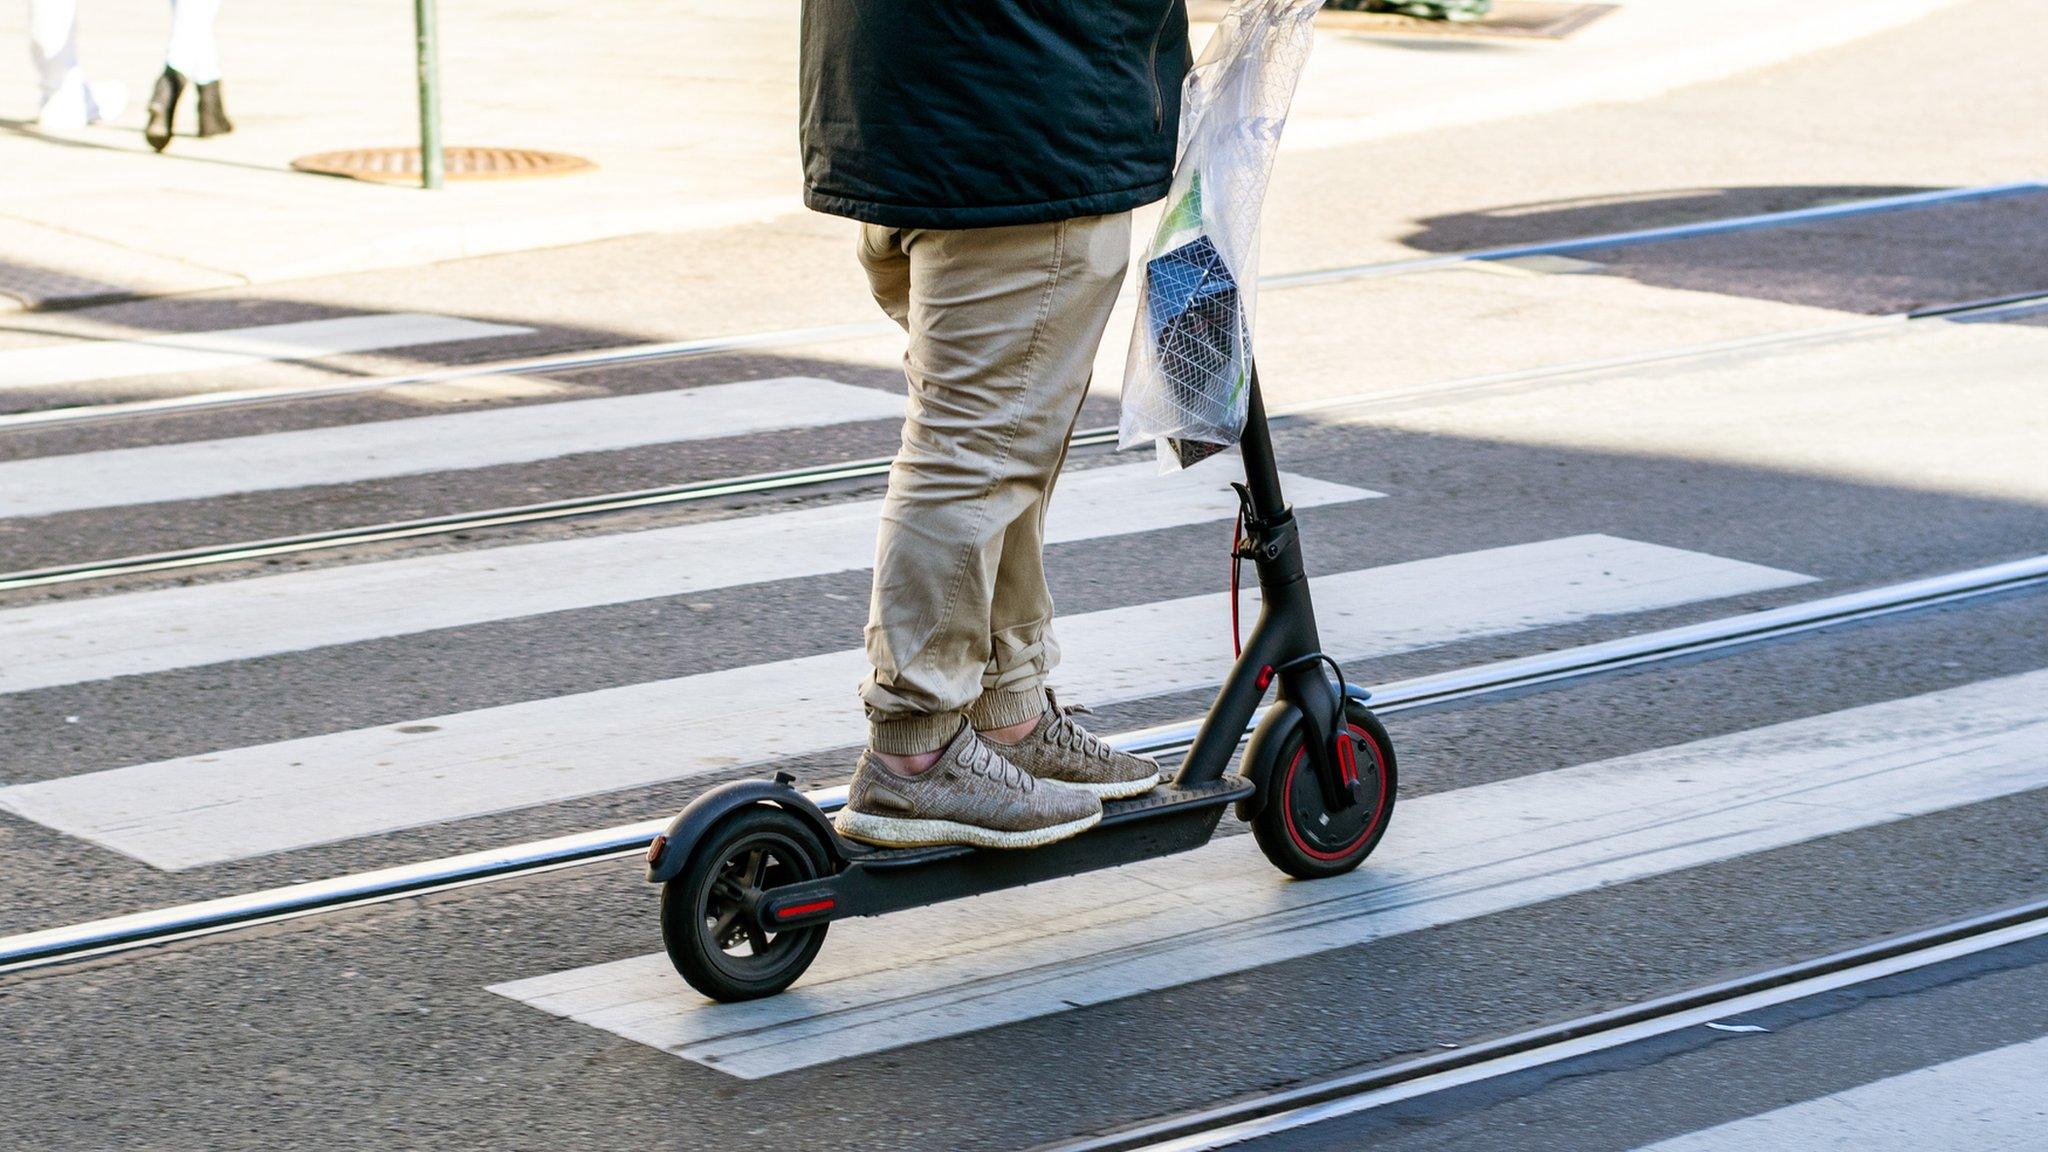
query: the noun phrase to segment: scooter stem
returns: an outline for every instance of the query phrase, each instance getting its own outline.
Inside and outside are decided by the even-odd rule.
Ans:
[[[1261,590],[1261,611],[1242,652],[1220,690],[1178,774],[1177,783],[1184,788],[1212,782],[1223,775],[1252,716],[1277,678],[1281,700],[1300,710],[1306,723],[1310,757],[1323,772],[1342,706],[1336,688],[1324,674],[1319,637],[1301,553],[1297,524],[1283,494],[1255,364],[1250,372],[1248,414],[1239,442],[1247,479],[1239,491],[1245,506],[1245,536],[1238,555],[1254,561]]]
[[[1268,522],[1291,515],[1281,488],[1281,481],[1273,452],[1268,419],[1264,406],[1256,364],[1250,369],[1248,412],[1239,443],[1245,470],[1249,504],[1247,511],[1258,520]]]

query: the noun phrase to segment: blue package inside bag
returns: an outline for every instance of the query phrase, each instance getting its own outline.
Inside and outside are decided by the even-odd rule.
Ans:
[[[1159,368],[1169,388],[1169,398],[1181,411],[1213,426],[1229,421],[1239,375],[1235,360],[1241,304],[1238,283],[1207,236],[1200,236],[1148,262],[1148,324]],[[1190,440],[1170,441],[1183,466],[1220,451],[1223,445]]]

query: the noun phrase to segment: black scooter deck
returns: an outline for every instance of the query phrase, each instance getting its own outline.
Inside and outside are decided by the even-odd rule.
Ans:
[[[845,868],[831,876],[771,890],[763,901],[768,918],[778,926],[796,926],[856,916],[870,916],[1018,886],[1194,849],[1208,842],[1226,806],[1252,793],[1254,785],[1243,777],[1229,776],[1188,789],[1166,784],[1138,798],[1105,802],[1103,820],[1085,833],[1044,847],[1010,850],[952,846],[906,849],[879,849],[839,840]]]

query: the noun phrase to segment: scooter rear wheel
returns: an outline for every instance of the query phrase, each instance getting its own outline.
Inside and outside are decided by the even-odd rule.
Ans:
[[[661,930],[670,961],[689,984],[708,997],[727,1002],[767,997],[783,991],[807,969],[825,940],[826,925],[770,931],[758,916],[764,890],[825,875],[828,857],[816,831],[800,818],[773,805],[763,804],[739,810],[700,840],[682,871],[663,886]]]
[[[1263,805],[1252,821],[1252,830],[1263,853],[1276,866],[1296,878],[1311,879],[1339,875],[1355,869],[1377,846],[1389,823],[1396,800],[1397,773],[1392,743],[1380,721],[1363,704],[1348,700],[1346,708],[1347,724],[1360,743],[1356,769],[1367,800],[1333,811],[1307,754],[1304,726],[1298,724],[1280,744],[1265,785],[1268,791]]]

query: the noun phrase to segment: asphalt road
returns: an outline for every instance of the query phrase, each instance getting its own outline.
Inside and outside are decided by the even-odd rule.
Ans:
[[[2042,1103],[2028,1085],[2038,1085],[2048,953],[2038,939],[1756,1012],[1602,1052],[1235,1146],[1265,1152],[1353,1149],[1631,1149],[1690,1150],[1811,1146],[2025,1148],[2039,1143]],[[2017,1076],[1991,1073],[2015,1060]],[[1925,1084],[1928,1073],[1946,1073],[1938,1084]]]
[[[1028,1148],[1579,1014],[2043,894],[2048,887],[2048,789],[1962,775],[1920,796],[1906,771],[1894,805],[1788,807],[1782,837],[1726,850],[1678,839],[1611,877],[1561,871],[1524,893],[1403,904],[1365,888],[1318,947],[1257,927],[1305,894],[1247,855],[1240,827],[1141,880],[1065,881],[924,916],[836,927],[819,974],[768,1027],[813,1028],[850,1054],[816,1063],[769,1048],[744,1076],[709,1053],[755,1019],[711,1012],[672,978],[641,1013],[700,1037],[661,1048],[539,1008],[521,983],[556,977],[602,987],[659,946],[654,895],[631,862],[600,863],[0,979],[0,1032],[10,1039],[0,1146]],[[1579,272],[1467,268],[1269,293],[1260,349],[1276,404],[1360,397],[1276,428],[1280,464],[1317,498],[1301,517],[1326,624],[1350,638],[1349,678],[1369,685],[2033,555],[2048,550],[2044,312],[1811,334],[1922,306],[2048,290],[2048,194],[2015,196],[1587,254]],[[762,765],[716,751],[735,721],[702,702],[772,665],[789,736],[777,761],[811,786],[845,780],[852,684],[808,671],[856,644],[869,584],[863,561],[776,543],[879,491],[861,483],[0,594],[0,644],[16,645],[0,700],[0,934],[649,818]],[[2028,3],[1979,0],[1894,34],[1657,99],[1289,158],[1276,185],[1265,270],[1274,273],[2038,175],[2018,138],[2048,97],[2015,27]],[[1518,800],[1593,764],[1634,772],[1676,748],[1736,772],[1782,729],[1798,747],[1850,746],[1929,693],[1956,693],[1956,756],[1968,752],[1976,698],[2048,667],[2048,594],[2035,590],[1596,679],[1402,714],[1391,725],[1403,768],[1399,832],[1359,877],[1399,886],[1478,811],[1512,829]],[[0,351],[416,310],[533,329],[490,339],[0,392],[11,412],[229,388],[294,386],[569,349],[873,319],[839,224],[807,219],[9,320]],[[1275,1147],[1635,1147],[2048,1032],[2002,1004],[2038,1002],[2038,956],[1773,1031],[1297,1138]],[[220,494],[0,518],[0,572],[887,454],[896,428],[872,416],[280,489],[231,479]],[[419,416],[479,417],[798,376],[835,382],[850,405],[901,393],[896,342],[880,336],[637,366],[0,434],[0,467],[79,455],[115,485],[181,468],[119,451],[222,442],[287,432],[358,437]],[[1049,559],[1072,650],[1108,658],[1125,609],[1203,595],[1181,647],[1147,650],[1116,680],[1069,657],[1111,731],[1198,714],[1208,681],[1176,672],[1228,651],[1219,603],[1229,511],[1131,512],[1150,466],[1092,449],[1070,467],[1106,488]],[[977,981],[1026,963],[1093,965],[1123,951],[1167,956],[1122,992],[1002,1001]],[[1136,886],[1187,896],[1200,947],[1112,923]],[[1944,72],[1944,101],[1891,79],[1971,49],[1981,66]],[[1367,574],[1405,564],[1416,589],[1402,598]],[[82,815],[68,824],[38,805],[60,785]],[[1083,424],[1115,422],[1114,388],[1091,399]],[[1605,369],[1590,362],[1690,349],[1657,363]],[[966,956],[982,975],[927,988]],[[1794,333],[1741,351],[1698,346]]]

